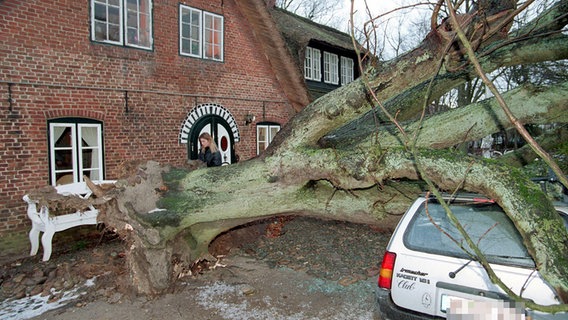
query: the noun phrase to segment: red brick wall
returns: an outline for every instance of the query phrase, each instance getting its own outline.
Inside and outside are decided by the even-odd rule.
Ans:
[[[244,116],[249,113],[255,114],[257,121],[273,121],[284,125],[289,119],[293,112],[247,22],[239,12],[233,0],[205,1],[180,1],[190,6],[223,15],[225,20],[224,48],[225,61],[217,62],[180,56],[178,52],[178,24],[179,0],[155,0],[153,8],[153,28],[154,50],[149,51],[90,42],[89,1],[63,0],[23,1],[5,0],[0,3],[0,116],[0,237],[29,229],[30,224],[25,214],[22,197],[27,191],[49,183],[47,120],[60,117],[83,117],[102,121],[104,132],[106,179],[116,178],[119,164],[125,160],[152,159],[175,165],[183,164],[187,158],[186,145],[178,142],[180,129],[187,114],[199,103],[217,103],[227,108],[237,120],[241,139],[236,145],[236,152],[242,160],[256,155],[256,130],[254,124],[244,126]],[[125,102],[125,91],[128,91],[128,107]]]

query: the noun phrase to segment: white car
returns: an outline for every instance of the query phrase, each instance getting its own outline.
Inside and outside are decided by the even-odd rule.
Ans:
[[[455,318],[454,314],[488,315],[483,319],[508,319],[568,319],[568,313],[546,314],[526,309],[522,305],[513,303],[499,287],[491,282],[485,270],[459,246],[469,248],[456,228],[450,223],[444,210],[434,197],[427,198],[423,196],[416,200],[401,219],[391,238],[382,262],[376,294],[376,315],[381,320]],[[515,293],[538,304],[551,305],[561,303],[555,293],[541,277],[521,240],[521,236],[500,207],[491,200],[470,193],[451,197],[450,208],[472,239],[482,251],[499,278]],[[568,206],[563,204],[556,206],[568,231]]]

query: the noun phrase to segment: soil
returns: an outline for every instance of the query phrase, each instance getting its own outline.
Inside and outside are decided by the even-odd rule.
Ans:
[[[217,263],[204,268],[197,273],[179,278],[171,292],[153,299],[129,296],[123,293],[128,277],[124,256],[124,243],[114,234],[104,234],[85,239],[83,244],[56,249],[49,262],[41,262],[41,255],[3,263],[0,276],[0,318],[9,319],[175,319],[373,319],[373,301],[380,261],[390,235],[390,230],[338,221],[325,221],[303,217],[281,217],[244,226],[221,235],[211,244],[210,251],[220,259]],[[41,302],[30,302],[29,297],[42,297]]]

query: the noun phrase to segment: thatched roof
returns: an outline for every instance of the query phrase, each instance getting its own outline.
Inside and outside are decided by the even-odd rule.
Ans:
[[[302,70],[296,62],[296,60],[290,53],[274,21],[271,16],[264,0],[250,0],[248,1],[236,1],[237,5],[250,24],[257,42],[262,48],[274,72],[276,77],[285,93],[291,102],[295,110],[299,112],[302,109],[309,103],[308,91],[304,82]]]
[[[279,8],[273,8],[270,12],[291,53],[297,61],[299,66],[303,66],[304,56],[304,51],[308,44],[316,42],[342,50],[349,51],[353,51],[353,43],[350,35],[327,26],[316,23],[310,20]]]

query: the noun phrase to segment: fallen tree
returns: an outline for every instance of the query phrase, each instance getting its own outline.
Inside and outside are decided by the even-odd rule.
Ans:
[[[424,101],[430,101],[474,76],[475,72],[460,50],[454,48],[455,38],[446,35],[451,25],[443,24],[435,27],[418,48],[388,63],[369,67],[361,78],[311,103],[281,130],[265,154],[253,159],[229,166],[212,168],[173,168],[152,161],[144,163],[130,172],[128,179],[119,180],[116,189],[106,194],[105,224],[124,234],[131,242],[128,254],[131,282],[137,292],[152,295],[166,291],[178,276],[198,261],[216,259],[208,253],[208,245],[218,235],[237,226],[260,219],[281,215],[302,215],[377,225],[392,215],[400,215],[424,186],[424,173],[440,189],[451,191],[461,189],[484,194],[496,200],[516,224],[545,279],[555,288],[564,302],[568,302],[568,236],[546,195],[519,170],[503,163],[471,157],[448,148],[511,127],[495,101],[489,100],[420,120]],[[505,66],[568,58],[568,38],[558,31],[565,27],[568,4],[562,1],[534,22],[553,21],[542,27],[535,27],[517,37],[486,37],[486,33],[472,32],[477,41],[477,53],[485,70],[490,71]],[[567,83],[546,87],[535,87],[528,84],[504,95],[516,117],[526,124],[566,123],[568,119]],[[502,27],[516,12],[510,8],[502,8],[489,27]],[[376,106],[380,101],[384,110],[397,115],[395,122]],[[408,134],[418,138],[409,140]],[[414,148],[408,146],[413,140]]]

